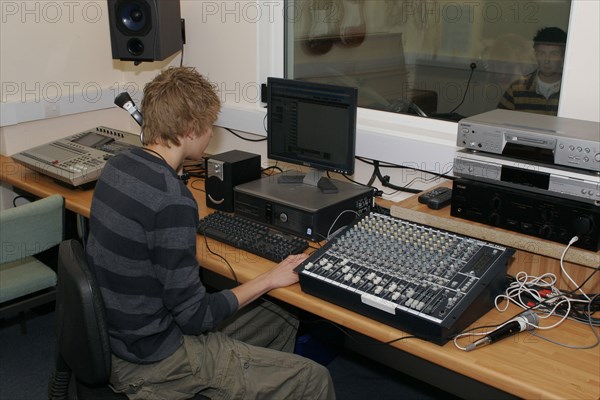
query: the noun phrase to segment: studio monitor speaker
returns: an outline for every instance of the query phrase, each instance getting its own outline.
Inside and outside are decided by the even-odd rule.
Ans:
[[[113,59],[118,59],[126,61],[160,61],[181,50],[183,46],[183,34],[179,0],[108,0],[108,7],[112,55]]]
[[[240,184],[255,180],[261,178],[260,155],[245,152],[237,150],[231,151],[215,155],[207,159],[205,164],[206,172],[205,188],[206,196],[206,205],[211,208],[227,212],[234,212],[234,187]]]

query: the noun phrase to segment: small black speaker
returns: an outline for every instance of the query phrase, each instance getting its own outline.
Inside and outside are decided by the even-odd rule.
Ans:
[[[183,46],[183,34],[179,0],[108,0],[108,6],[112,55],[113,59],[118,59],[126,61],[160,61],[181,50]]]
[[[261,178],[260,155],[245,152],[237,150],[234,150],[209,157],[205,162],[206,172],[205,189],[207,206],[221,211],[230,212],[234,212],[234,187],[238,185]]]

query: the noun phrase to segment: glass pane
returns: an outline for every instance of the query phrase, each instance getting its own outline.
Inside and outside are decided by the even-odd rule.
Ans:
[[[286,20],[286,77],[290,78],[357,87],[359,91],[359,106],[367,108],[453,120],[502,107],[556,115],[562,75],[562,68],[571,0],[481,0],[477,1],[423,0],[288,0]]]

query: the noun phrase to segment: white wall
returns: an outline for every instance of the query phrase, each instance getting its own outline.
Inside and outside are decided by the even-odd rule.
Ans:
[[[115,108],[113,102],[116,95],[125,90],[129,90],[134,98],[142,92],[143,84],[154,76],[158,70],[178,61],[180,55],[175,55],[162,62],[146,63],[136,67],[131,63],[112,60],[107,5],[107,1],[20,1],[0,0],[0,94],[1,104],[0,153],[13,154],[36,145],[87,129],[99,121],[119,129],[136,128],[128,120],[126,126],[115,126],[118,122],[97,111]],[[49,121],[48,125],[38,123],[44,120]]]
[[[576,0],[572,6],[571,16],[566,55],[567,64],[564,71],[559,109],[559,115],[566,117],[600,122],[600,28],[599,24],[600,14],[600,1]]]
[[[145,63],[139,66],[111,59],[106,1],[18,1],[0,0],[0,76],[2,84],[2,126],[0,130],[0,154],[11,154],[98,125],[133,131],[138,128],[122,110],[92,111],[112,107],[114,96],[126,88],[142,91],[144,84],[163,68],[179,64],[180,54],[161,62]],[[218,124],[264,136],[263,120],[265,111],[256,104],[258,88],[268,75],[281,76],[283,69],[283,1],[233,1],[181,0],[182,17],[186,19],[187,43],[185,47],[184,64],[196,67],[220,87],[224,107]],[[456,124],[407,116],[398,116],[362,109],[359,118],[357,153],[362,156],[400,164],[413,165],[439,172],[453,159]],[[600,121],[599,48],[598,16],[600,12],[598,1],[576,0],[573,5],[559,116]],[[248,144],[219,129],[210,150],[213,154],[237,147],[263,154],[264,161],[266,144]],[[397,185],[407,184],[413,177],[391,171],[386,171]],[[370,175],[371,169],[358,163],[357,180],[366,181]],[[17,122],[49,117],[59,115],[46,121]]]

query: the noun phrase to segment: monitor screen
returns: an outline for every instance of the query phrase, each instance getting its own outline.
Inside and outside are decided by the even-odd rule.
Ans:
[[[357,88],[277,78],[268,78],[267,87],[268,129],[268,158],[309,167],[318,170],[350,174],[354,173],[357,108]]]

